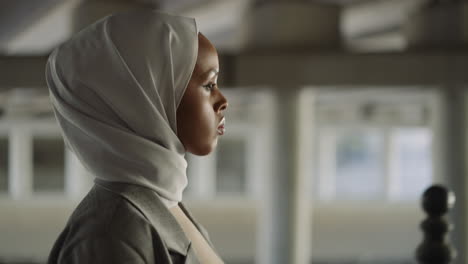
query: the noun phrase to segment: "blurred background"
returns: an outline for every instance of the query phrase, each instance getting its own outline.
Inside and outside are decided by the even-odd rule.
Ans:
[[[55,240],[73,209],[90,188],[92,178],[64,145],[50,105],[44,75],[45,62],[52,49],[95,20],[112,13],[135,8],[158,8],[168,12],[196,18],[200,29],[219,49],[221,68],[220,84],[230,103],[227,113],[227,133],[221,138],[217,151],[206,157],[187,156],[189,183],[184,200],[195,216],[209,231],[214,244],[226,263],[237,264],[326,264],[398,264],[415,263],[414,251],[423,238],[418,225],[425,217],[419,206],[422,193],[431,184],[440,183],[452,188],[458,199],[450,218],[456,227],[449,239],[458,250],[457,264],[467,263],[465,253],[468,238],[466,188],[467,124],[468,52],[468,0],[210,0],[0,0],[0,263],[44,263]]]

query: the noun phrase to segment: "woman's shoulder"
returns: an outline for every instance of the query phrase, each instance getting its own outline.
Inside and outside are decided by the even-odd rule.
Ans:
[[[115,236],[121,235],[126,237],[139,231],[140,235],[151,235],[151,224],[138,208],[137,208],[125,198],[117,194],[102,188],[99,188],[95,185],[82,200],[75,209],[69,218],[67,225],[69,232],[74,232],[79,237],[83,239],[89,237],[104,236],[108,234]]]
[[[59,263],[64,261],[68,263],[75,263],[73,259],[80,263],[87,257],[95,259],[103,257],[107,260],[102,263],[110,263],[110,259],[119,256],[120,261],[124,259],[135,261],[149,259],[154,259],[155,246],[162,247],[161,240],[153,226],[139,210],[134,205],[124,198],[117,194],[95,186],[93,187],[78,205],[71,215],[62,233],[57,240],[51,253],[50,258],[62,261],[49,261],[49,263]],[[157,243],[160,245],[153,245]]]

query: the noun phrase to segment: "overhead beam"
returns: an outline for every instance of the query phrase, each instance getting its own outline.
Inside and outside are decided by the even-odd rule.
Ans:
[[[0,90],[4,90],[17,87],[45,87],[45,67],[47,56],[34,56],[22,57],[4,56],[0,56]]]
[[[398,86],[413,85],[436,86],[443,84],[468,84],[468,76],[465,71],[468,67],[468,51],[463,52],[399,53],[375,54],[318,53],[274,54],[245,54],[234,58],[233,73],[234,86],[248,86],[261,85],[265,86],[294,87],[308,85],[326,86],[331,85],[351,85],[386,86],[393,85]]]
[[[468,51],[462,52],[431,52],[425,53],[417,52],[377,54],[317,53],[273,54],[266,53],[260,54],[220,55],[221,73],[220,80],[222,86],[228,87],[241,86],[271,86],[294,87],[305,85],[315,85],[319,86],[338,85],[398,86],[413,85],[436,86],[449,83],[458,84],[468,84],[468,76],[466,72],[468,65]],[[45,87],[44,73],[47,56],[31,57],[16,57],[0,56],[0,89],[6,89],[14,87]]]

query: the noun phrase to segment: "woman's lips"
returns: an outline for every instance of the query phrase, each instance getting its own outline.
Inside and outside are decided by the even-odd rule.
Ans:
[[[218,128],[217,129],[218,135],[224,135],[225,131],[225,118],[223,117],[219,124]]]

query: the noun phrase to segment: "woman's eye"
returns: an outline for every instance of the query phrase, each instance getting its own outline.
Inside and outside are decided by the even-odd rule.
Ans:
[[[210,91],[214,89],[216,86],[216,84],[214,83],[210,83],[204,86],[202,87],[204,87],[208,90]]]

